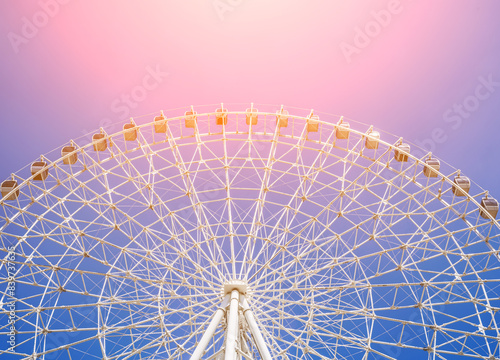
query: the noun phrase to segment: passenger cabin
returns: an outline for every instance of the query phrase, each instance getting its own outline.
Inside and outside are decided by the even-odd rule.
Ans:
[[[249,125],[257,125],[258,121],[258,109],[253,108],[253,105],[251,108],[247,108],[246,111],[246,124]]]
[[[307,131],[310,132],[318,132],[319,126],[319,116],[317,115],[312,115],[312,111],[311,114],[308,118],[307,121]]]
[[[107,141],[104,134],[100,133],[98,133],[93,135],[92,140],[94,151],[105,151],[107,148]]]
[[[469,193],[470,187],[471,187],[471,183],[470,179],[464,176],[456,176],[454,179],[454,184],[452,188],[452,191],[455,196],[464,196]]]
[[[195,128],[196,126],[197,116],[197,112],[192,109],[191,111],[186,111],[185,114],[185,127],[188,128]]]
[[[347,122],[340,122],[336,127],[336,138],[339,139],[347,139],[349,138],[350,130],[350,124]]]
[[[288,126],[288,122],[289,112],[282,107],[279,111],[276,112],[276,123],[279,128]]]
[[[438,159],[434,158],[430,158],[425,160],[425,165],[423,169],[423,172],[426,177],[437,177],[440,169],[440,162]]]
[[[20,192],[18,186],[18,184],[16,180],[5,180],[1,185],[1,191],[3,199],[11,201],[12,200],[16,200],[18,197]],[[13,191],[12,193],[10,192]]]
[[[486,218],[484,219],[489,219],[488,214],[495,219],[498,213],[499,208],[499,204],[497,200],[493,198],[488,198],[486,197],[482,199],[481,204],[480,213],[481,217]]]
[[[125,141],[135,141],[137,138],[137,128],[135,124],[133,123],[128,123],[123,125],[123,132]]]
[[[62,148],[61,153],[62,158],[63,156],[63,164],[67,165],[71,165],[76,163],[78,158],[78,154],[75,152],[76,148],[73,146],[67,146]]]
[[[39,181],[43,181],[47,178],[49,171],[49,170],[45,161],[38,161],[31,164],[31,173],[34,177],[33,176],[33,180]]]
[[[394,157],[396,161],[401,162],[407,162],[409,157],[410,149],[410,145],[405,143],[402,143],[396,147],[394,151]]]
[[[216,125],[227,125],[228,110],[226,109],[221,105],[221,108],[216,109]]]
[[[155,133],[166,133],[167,128],[166,119],[162,111],[161,114],[161,115],[155,117],[154,120],[154,127]]]
[[[380,137],[380,133],[377,131],[372,131],[366,135],[365,143],[365,147],[368,149],[378,149]]]

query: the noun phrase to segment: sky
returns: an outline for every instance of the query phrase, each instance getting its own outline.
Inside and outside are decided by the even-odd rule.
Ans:
[[[0,178],[6,178],[44,154],[102,126],[117,131],[128,118],[192,105],[261,103],[291,106],[344,116],[402,137],[407,141],[422,146],[467,175],[494,196],[500,198],[497,178],[500,174],[496,145],[500,127],[497,120],[500,107],[500,85],[499,2],[492,0],[473,1],[433,1],[385,0],[375,1],[221,0],[175,1],[155,0],[144,2],[125,0],[42,0],[26,2],[0,2],[0,9],[0,64],[1,80],[0,115],[3,137],[0,143]]]

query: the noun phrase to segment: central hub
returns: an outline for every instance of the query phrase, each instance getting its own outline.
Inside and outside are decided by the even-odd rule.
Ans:
[[[246,294],[247,288],[247,284],[245,281],[239,280],[231,280],[225,283],[224,284],[224,289],[223,287],[224,294],[226,294],[231,293],[234,289],[238,290],[240,294]]]

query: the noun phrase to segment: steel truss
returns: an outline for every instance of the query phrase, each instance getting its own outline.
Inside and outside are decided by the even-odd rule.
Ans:
[[[306,110],[259,106],[234,111],[218,105],[177,110],[133,119],[121,131],[103,129],[66,145],[38,158],[34,167],[28,167],[10,176],[0,203],[0,282],[0,339],[9,336],[9,305],[14,303],[16,343],[12,353],[0,346],[0,354],[15,359],[58,358],[71,359],[204,359],[355,360],[422,358],[430,360],[468,358],[488,360],[499,358],[500,286],[500,226],[483,199],[490,195],[472,182],[467,192],[457,190],[455,178],[465,174],[438,160],[430,153],[418,153],[401,139],[341,117]],[[8,290],[12,278],[17,290],[14,298]],[[16,269],[9,281],[8,266]]]

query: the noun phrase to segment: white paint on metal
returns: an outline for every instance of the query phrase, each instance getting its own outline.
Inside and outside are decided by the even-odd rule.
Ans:
[[[215,313],[208,327],[190,359],[191,360],[200,360],[205,351],[205,350],[214,334],[216,329],[220,322],[226,310],[226,308],[229,302],[229,294],[225,296],[225,297],[222,303]]]
[[[238,337],[239,331],[239,323],[238,319],[239,315],[239,302],[240,296],[239,292],[236,288],[231,294],[230,306],[228,319],[228,323],[226,335],[226,341],[225,360],[236,360],[236,341]]]
[[[249,306],[245,296],[241,294],[241,301],[245,318],[249,327],[250,331],[258,349],[260,355],[263,360],[273,360],[258,326],[254,316]]]

